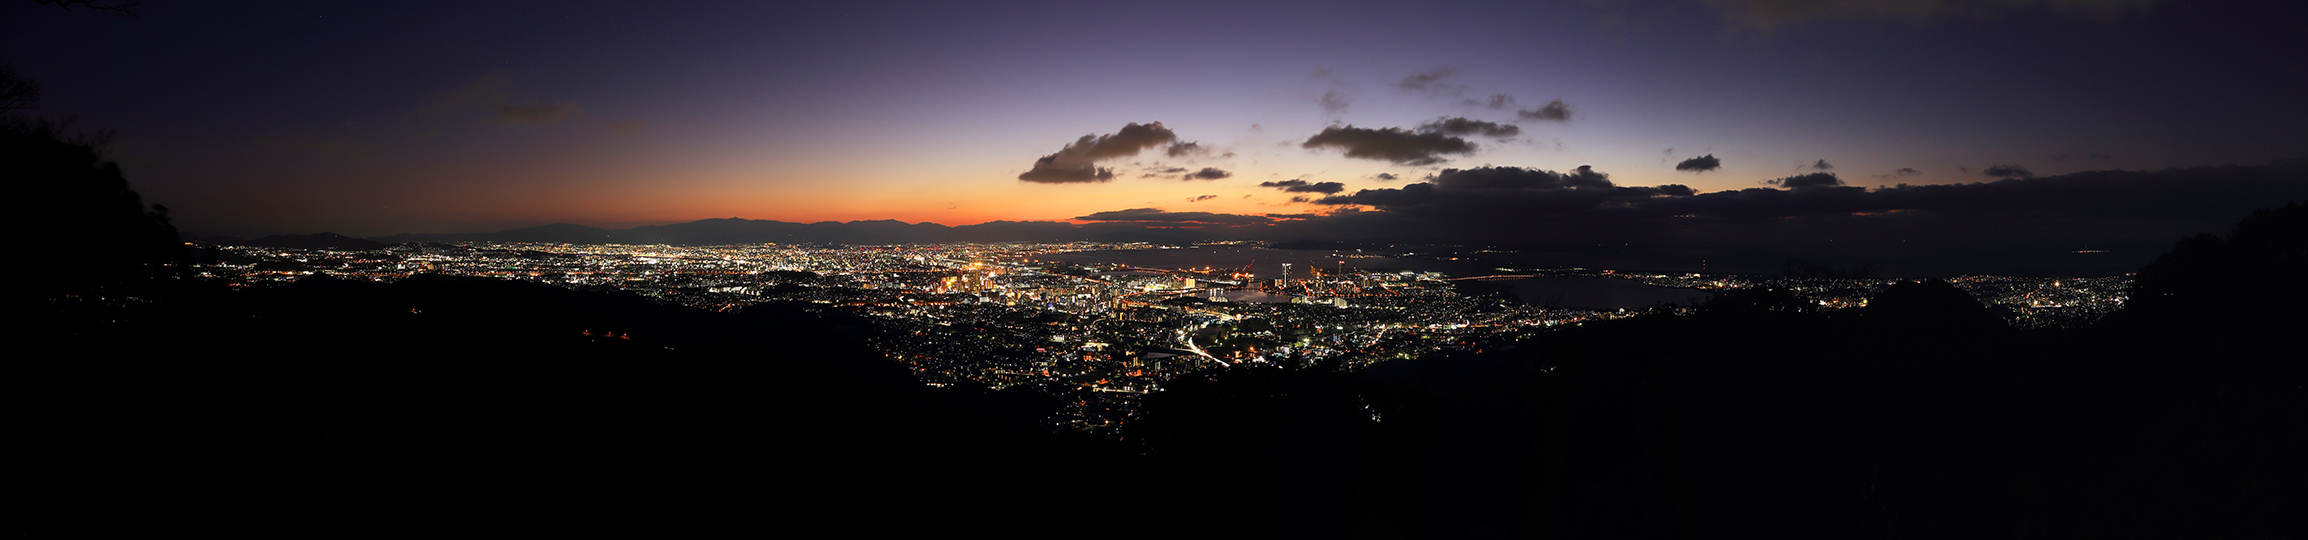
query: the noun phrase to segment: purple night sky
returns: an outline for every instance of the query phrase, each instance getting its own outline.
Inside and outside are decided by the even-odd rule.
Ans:
[[[1485,242],[1646,242],[1737,250],[1868,234],[1884,250],[1927,243],[1945,252],[1986,235],[2026,239],[2025,249],[2150,246],[2224,226],[2250,210],[2308,197],[2299,175],[2163,174],[2169,168],[2267,164],[2308,155],[2308,102],[2298,98],[2301,4],[2276,2],[1908,1],[1821,2],[1754,0],[1699,2],[1462,3],[1426,2],[917,3],[400,2],[358,6],[270,2],[147,2],[136,19],[18,2],[0,8],[0,60],[45,88],[38,115],[77,118],[76,127],[118,129],[111,153],[146,200],[171,206],[181,229],[202,234],[476,232],[562,222],[612,228],[728,217],[804,222],[882,219],[964,225],[1000,220],[1195,226],[1242,238],[1351,240],[1394,233]]]

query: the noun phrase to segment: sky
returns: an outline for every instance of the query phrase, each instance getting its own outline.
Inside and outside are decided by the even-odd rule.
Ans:
[[[1914,211],[1964,221],[1876,187],[2054,179],[2073,173],[2266,163],[2308,155],[2308,101],[2298,100],[2299,3],[2051,0],[1767,0],[1591,2],[1218,2],[1108,3],[401,2],[362,4],[145,1],[135,18],[21,2],[0,6],[0,59],[44,87],[39,114],[119,132],[109,152],[148,201],[168,205],[183,231],[244,236],[328,231],[350,235],[489,231],[562,222],[612,228],[730,217],[801,222],[889,219],[960,226],[996,220],[1272,229],[1274,236],[1348,240],[1357,222],[1376,232],[1455,220],[1430,234],[1516,237],[1520,230],[1587,230],[1616,208],[1705,221],[1763,210],[1707,206],[1755,190],[1837,192],[1874,202],[1821,210],[1836,216]],[[2308,196],[2297,181],[2193,179],[2217,192],[2164,224],[2232,223],[2243,212]],[[1759,234],[1751,223],[1687,237],[1686,244]],[[2148,187],[2116,206],[2167,200]],[[1532,206],[1459,206],[1429,201],[1515,202]],[[1654,241],[1672,233],[1661,224],[1635,236]],[[1586,243],[1585,232],[1533,239]],[[2204,231],[2140,230],[2142,239]],[[2098,230],[2126,223],[2061,222]]]

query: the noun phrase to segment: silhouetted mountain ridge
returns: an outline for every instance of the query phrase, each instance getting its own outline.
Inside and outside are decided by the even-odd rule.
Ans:
[[[483,233],[427,233],[415,234],[405,233],[376,238],[375,240],[389,244],[433,242],[451,243],[460,242],[524,242],[547,243],[606,243],[611,231],[594,227],[565,223],[554,224]]]
[[[776,243],[881,244],[1028,241],[1071,241],[1088,239],[1104,228],[1079,226],[1061,222],[1025,222],[999,221],[955,227],[930,222],[910,223],[894,220],[801,223],[737,218],[714,218],[674,224],[640,226],[624,229],[602,229],[566,223],[485,233],[396,234],[375,239],[387,243],[428,242],[480,242],[607,243],[698,245]]]
[[[305,235],[272,235],[245,241],[240,245],[305,249],[325,249],[369,250],[385,248],[388,244],[375,241],[351,237],[327,232]]]

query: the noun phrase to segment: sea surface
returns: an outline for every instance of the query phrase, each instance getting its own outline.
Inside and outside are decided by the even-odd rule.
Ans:
[[[1712,298],[1711,292],[1694,289],[1658,287],[1627,279],[1600,277],[1572,276],[1493,281],[1493,283],[1509,285],[1516,296],[1528,304],[1569,308],[1608,309],[1624,308],[1637,309],[1660,303],[1694,305]]]

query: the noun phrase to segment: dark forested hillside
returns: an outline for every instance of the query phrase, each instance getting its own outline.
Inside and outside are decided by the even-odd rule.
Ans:
[[[928,388],[845,333],[844,323],[776,304],[727,314],[661,304],[626,293],[581,292],[519,282],[422,276],[387,285],[316,277],[275,289],[232,293],[188,287],[144,302],[43,326],[7,376],[19,423],[17,463],[34,481],[18,484],[44,531],[103,535],[142,530],[232,530],[265,536],[405,533],[467,526],[502,532],[623,530],[640,533],[773,522],[844,523],[906,529],[935,527],[1079,487],[1065,471],[1121,459],[1112,446],[1055,432],[1040,422],[1058,405],[1020,392]],[[1053,496],[1037,506],[1052,510],[1082,509],[1080,499]]]
[[[2296,204],[2248,217],[2231,235],[2193,237],[2143,271],[2128,312],[2089,329],[2026,331],[2008,329],[1969,295],[1942,281],[1911,282],[1884,289],[1866,309],[1815,312],[1782,291],[1763,289],[1726,297],[1688,316],[1656,315],[1551,332],[1507,352],[1390,362],[1355,377],[1319,370],[1229,371],[1149,400],[1149,441],[1167,465],[1187,470],[1199,489],[1249,494],[1264,510],[1239,512],[1283,533],[1363,534],[1380,537],[1698,537],[1758,534],[1801,537],[2283,537],[2305,530],[2296,508],[2308,505],[2308,473],[2294,456],[2308,454],[2308,393],[2303,393],[2300,360],[2284,330],[2307,322],[2296,285],[2308,210]]]

